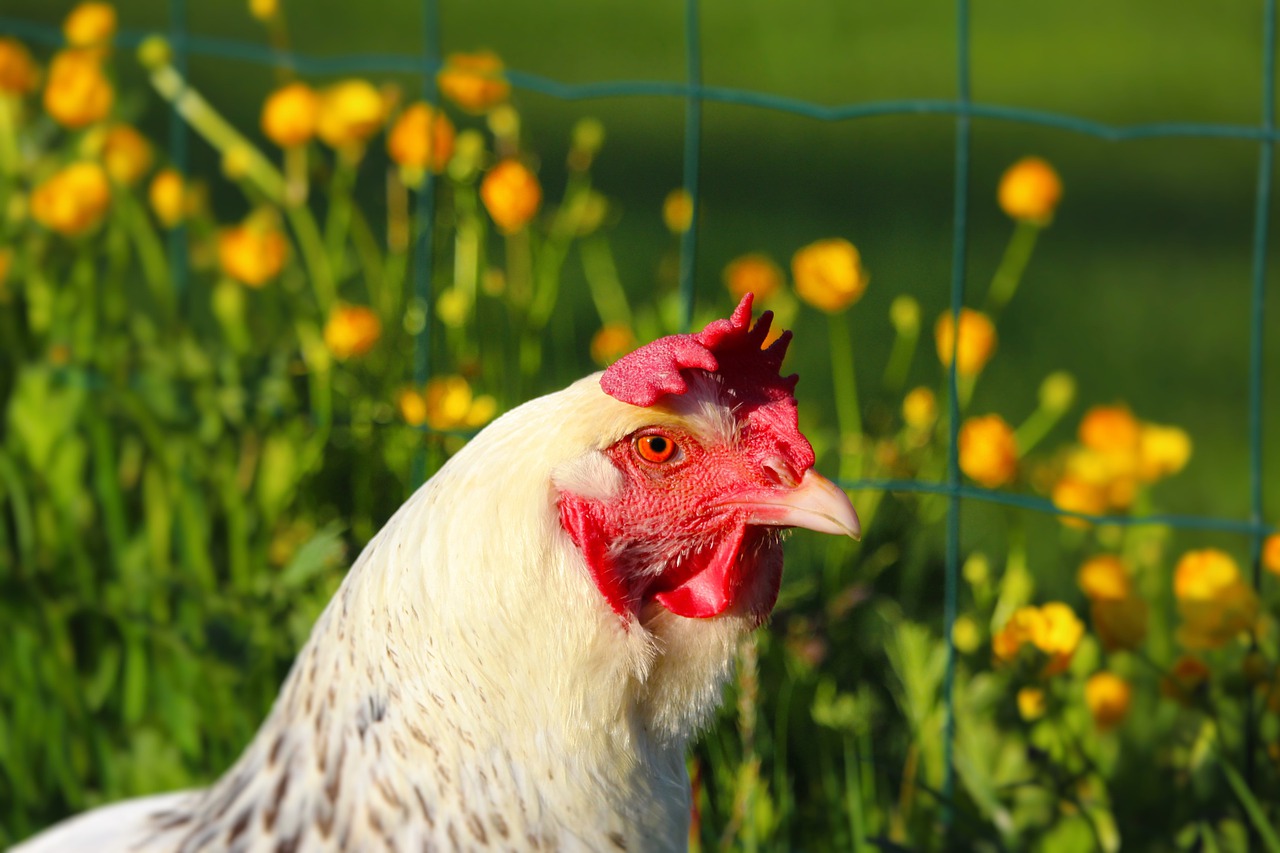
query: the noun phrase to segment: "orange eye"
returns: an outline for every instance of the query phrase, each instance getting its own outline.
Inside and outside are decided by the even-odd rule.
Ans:
[[[635,442],[636,451],[641,458],[648,462],[655,463],[663,463],[669,461],[674,455],[677,449],[675,442],[665,436],[658,434],[646,434],[638,437]]]

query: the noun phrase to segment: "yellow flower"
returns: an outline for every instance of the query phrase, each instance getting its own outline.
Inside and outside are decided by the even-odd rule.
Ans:
[[[902,413],[904,421],[911,429],[920,432],[928,431],[932,429],[938,417],[938,408],[935,393],[923,385],[910,391],[904,398],[902,408]]]
[[[363,306],[341,304],[332,309],[326,322],[323,333],[325,344],[333,355],[341,361],[367,354],[377,342],[381,334],[381,323],[376,313],[370,308]]]
[[[728,290],[735,300],[739,300],[747,293],[753,293],[757,300],[766,300],[783,287],[783,273],[776,263],[766,255],[759,253],[750,253],[738,257],[725,266],[723,273],[723,280]]]
[[[1148,622],[1148,607],[1145,601],[1135,594],[1131,594],[1121,599],[1098,599],[1091,602],[1090,615],[1095,632],[1106,651],[1132,650],[1138,648],[1146,638]]]
[[[462,376],[437,377],[428,382],[424,393],[427,423],[433,429],[444,431],[481,426],[493,418],[497,411],[497,404],[493,397],[486,395],[474,396],[471,387]]]
[[[1108,507],[1105,493],[1092,483],[1078,477],[1067,475],[1058,480],[1052,488],[1051,499],[1056,507],[1065,511],[1097,516],[1104,515]],[[1089,522],[1077,518],[1062,516],[1059,520],[1065,525],[1075,527],[1089,527]]]
[[[1026,157],[1013,164],[1002,176],[998,190],[998,200],[1003,211],[1013,219],[1031,222],[1038,225],[1047,225],[1051,220],[1062,195],[1062,183],[1055,170],[1045,160],[1035,157]]]
[[[1160,689],[1162,694],[1184,705],[1190,704],[1194,696],[1209,679],[1212,673],[1207,665],[1197,657],[1185,655],[1176,661],[1168,674],[1161,680]]]
[[[1131,591],[1131,583],[1123,561],[1117,556],[1105,554],[1093,557],[1082,564],[1077,575],[1077,582],[1080,588],[1091,601],[1108,600],[1122,600],[1128,597]]]
[[[1243,632],[1252,629],[1257,620],[1259,605],[1253,589],[1244,580],[1235,561],[1227,553],[1214,549],[1204,549],[1185,553],[1175,568],[1174,591],[1182,624],[1178,632],[1179,641],[1189,649],[1220,648]]]
[[[250,14],[256,19],[264,22],[269,21],[277,15],[278,11],[278,0],[249,0],[249,6]]]
[[[860,300],[867,287],[870,278],[862,265],[859,251],[849,242],[841,238],[831,238],[814,242],[796,252],[792,259],[792,273],[797,294],[816,308],[831,313],[843,310]]]
[[[542,193],[538,180],[529,169],[517,160],[507,159],[497,164],[487,172],[481,184],[480,195],[486,209],[499,229],[508,234],[516,233],[525,226],[537,212],[541,203]]]
[[[1030,642],[1051,658],[1044,671],[1045,676],[1059,673],[1066,669],[1084,634],[1084,625],[1069,606],[1060,602],[1051,602],[1040,607],[1041,619],[1032,623]]]
[[[430,169],[438,174],[442,172],[453,154],[455,135],[454,126],[442,111],[438,111],[425,102],[418,102],[411,105],[399,116],[388,136],[388,151],[393,161],[402,166],[417,169]]]
[[[1013,431],[1000,416],[995,414],[967,419],[962,426],[959,435],[959,466],[965,474],[987,488],[996,488],[1011,481],[1017,473],[1018,461],[1018,451]]]
[[[91,162],[77,162],[63,168],[34,189],[31,196],[31,212],[34,219],[45,227],[68,237],[77,236],[90,230],[101,221],[110,203],[110,186],[105,172],[99,164]]]
[[[134,128],[126,124],[115,124],[106,134],[103,145],[102,158],[108,173],[116,181],[125,185],[132,185],[141,179],[152,166],[152,150],[149,142]]]
[[[1027,722],[1032,722],[1044,716],[1047,709],[1047,699],[1043,689],[1035,687],[1023,687],[1017,692],[1016,699],[1020,717]]]
[[[35,90],[37,83],[37,69],[28,51],[22,43],[10,37],[0,37],[0,93],[23,95]]]
[[[507,100],[510,94],[510,86],[502,76],[503,63],[495,53],[485,51],[474,53],[455,53],[448,56],[444,66],[437,76],[437,83],[443,96],[464,110],[476,114],[483,113]]]
[[[1084,446],[1110,456],[1128,458],[1137,454],[1141,433],[1140,424],[1127,407],[1122,405],[1109,406],[1095,406],[1087,411],[1081,421],[1078,432],[1080,440]]]
[[[403,419],[410,427],[418,427],[427,422],[427,405],[424,395],[412,388],[406,388],[401,391],[397,399],[398,408]]]
[[[148,198],[153,211],[161,224],[167,228],[172,228],[182,220],[186,211],[185,188],[181,175],[175,169],[167,168],[159,171],[153,178],[149,187]]]
[[[218,258],[221,269],[230,277],[252,287],[261,287],[279,274],[289,251],[286,237],[274,227],[260,222],[247,222],[240,225],[222,229],[218,236]]]
[[[961,376],[974,376],[981,372],[994,353],[998,341],[994,325],[984,313],[962,307],[959,317],[960,332],[958,346],[957,373]],[[940,316],[935,325],[935,341],[938,356],[943,368],[949,368],[953,350],[957,347],[952,313],[948,311]]]
[[[264,102],[260,122],[264,135],[274,143],[284,149],[306,144],[315,135],[320,111],[320,98],[312,88],[304,83],[296,82],[285,85],[270,94]]]
[[[68,128],[77,129],[104,118],[110,110],[114,99],[114,92],[111,84],[104,75],[98,58],[88,51],[78,50],[68,50],[57,53],[50,66],[43,99],[45,110],[58,122]]]
[[[1262,563],[1264,567],[1273,574],[1280,575],[1280,534],[1273,534],[1264,541],[1262,553]]]
[[[1101,731],[1111,730],[1121,723],[1127,715],[1131,702],[1131,687],[1125,680],[1110,672],[1100,671],[1091,676],[1085,684],[1085,702],[1090,711],[1096,727]]]
[[[1139,437],[1139,477],[1146,482],[1152,482],[1180,471],[1188,463],[1192,450],[1191,440],[1186,432],[1178,427],[1144,423],[1141,427]]]
[[[974,619],[967,615],[961,615],[956,618],[952,628],[952,642],[961,653],[969,654],[977,650],[981,642],[981,632]]]
[[[1034,606],[1024,606],[1016,610],[1001,629],[993,636],[992,643],[993,653],[998,662],[1006,663],[1015,659],[1024,644],[1028,643],[1037,626],[1044,618],[1039,608]]]
[[[378,90],[368,81],[360,79],[347,79],[325,89],[320,98],[316,127],[317,134],[323,142],[335,149],[348,148],[364,143],[379,130],[384,120],[384,101]]]
[[[71,46],[88,48],[101,46],[109,42],[115,33],[117,22],[114,6],[104,2],[83,2],[74,8],[64,20],[63,29],[67,41]]]
[[[613,323],[604,325],[594,336],[590,348],[592,358],[598,365],[607,366],[632,350],[636,344],[635,336],[629,327],[624,324]]]
[[[692,224],[694,204],[692,196],[684,188],[678,188],[668,193],[663,203],[663,220],[668,230],[675,234],[680,234],[688,231]]]

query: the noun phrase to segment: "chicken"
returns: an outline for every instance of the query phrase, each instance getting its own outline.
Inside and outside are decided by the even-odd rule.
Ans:
[[[798,427],[793,377],[778,375],[790,332],[765,348],[771,314],[751,326],[751,296],[746,296],[730,318],[712,322],[701,333],[661,338],[559,392],[525,403],[488,426],[413,495],[366,547],[319,620],[284,684],[271,713],[238,762],[208,790],[158,796],[106,807],[54,827],[18,848],[19,853],[87,849],[111,851],[467,849],[670,850],[686,846],[692,797],[684,759],[688,741],[718,705],[740,640],[768,617],[780,589],[783,530],[794,527],[857,537],[860,521],[844,492],[813,470],[814,453]]]

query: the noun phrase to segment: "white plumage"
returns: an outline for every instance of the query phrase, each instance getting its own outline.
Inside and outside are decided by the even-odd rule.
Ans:
[[[597,588],[584,555],[563,526],[556,506],[565,492],[604,503],[627,486],[606,451],[653,424],[720,442],[733,412],[717,382],[698,378],[686,393],[643,408],[605,395],[598,374],[509,412],[485,429],[414,494],[365,548],[303,647],[269,717],[237,763],[208,790],[148,798],[97,810],[49,830],[15,849],[19,853],[73,850],[132,851],[449,850],[453,849],[668,850],[686,846],[691,797],[684,759],[688,740],[717,705],[739,641],[761,618],[739,607],[710,618],[683,618],[648,599],[623,618]],[[829,520],[804,526],[855,532],[857,522],[828,489],[806,509]]]

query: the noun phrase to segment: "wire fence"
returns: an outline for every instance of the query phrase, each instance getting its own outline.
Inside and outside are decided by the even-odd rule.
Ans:
[[[1266,273],[1275,143],[1280,142],[1275,116],[1277,0],[1266,0],[1263,11],[1260,121],[1255,125],[1200,122],[1161,122],[1117,125],[1072,115],[973,101],[971,86],[969,0],[955,0],[956,65],[954,99],[911,99],[824,105],[772,94],[703,84],[700,0],[684,0],[684,82],[616,80],[571,84],[509,68],[504,75],[515,87],[565,101],[623,97],[664,97],[684,100],[683,183],[693,201],[692,226],[681,235],[679,273],[683,326],[689,327],[697,294],[694,279],[699,245],[697,208],[702,140],[702,105],[707,102],[740,105],[834,123],[881,116],[948,115],[955,119],[953,234],[951,256],[950,309],[957,317],[965,300],[968,239],[971,122],[976,118],[1040,126],[1114,142],[1161,138],[1212,138],[1257,142],[1258,159],[1253,220],[1249,345],[1248,447],[1250,462],[1249,516],[1245,519],[1179,515],[1097,516],[1063,510],[1044,498],[995,491],[963,484],[959,467],[958,440],[960,425],[955,353],[949,363],[950,408],[947,476],[944,482],[867,479],[840,483],[844,488],[939,494],[947,497],[943,636],[947,639],[944,803],[950,803],[954,788],[954,685],[957,655],[952,636],[958,598],[962,501],[973,500],[1114,525],[1161,525],[1176,529],[1240,534],[1251,540],[1252,584],[1261,587],[1263,538],[1280,530],[1265,523],[1263,500],[1263,413]],[[357,54],[320,57],[235,40],[204,36],[187,31],[186,0],[170,0],[168,37],[176,66],[184,72],[188,57],[197,56],[292,68],[304,75],[383,72],[419,75],[426,100],[436,103],[435,77],[443,62],[440,49],[439,0],[422,0],[423,52],[418,56]],[[43,45],[60,45],[64,38],[59,28],[0,15],[0,32]],[[414,273],[415,295],[431,306],[432,249],[430,229],[419,234]],[[175,167],[184,172],[189,159],[189,130],[175,110],[169,126],[169,152]],[[180,228],[170,232],[169,251],[176,288],[184,288],[187,275],[186,236]],[[415,343],[414,376],[420,385],[430,377],[430,323],[425,323]],[[430,172],[417,201],[419,214],[428,222],[436,201]],[[121,44],[134,48],[153,33],[123,27],[117,37]],[[1246,750],[1245,780],[1253,779],[1252,744]],[[420,454],[415,463],[416,482],[425,477],[425,460]],[[1257,737],[1252,717],[1245,737]],[[943,823],[951,824],[950,809],[946,809]]]

